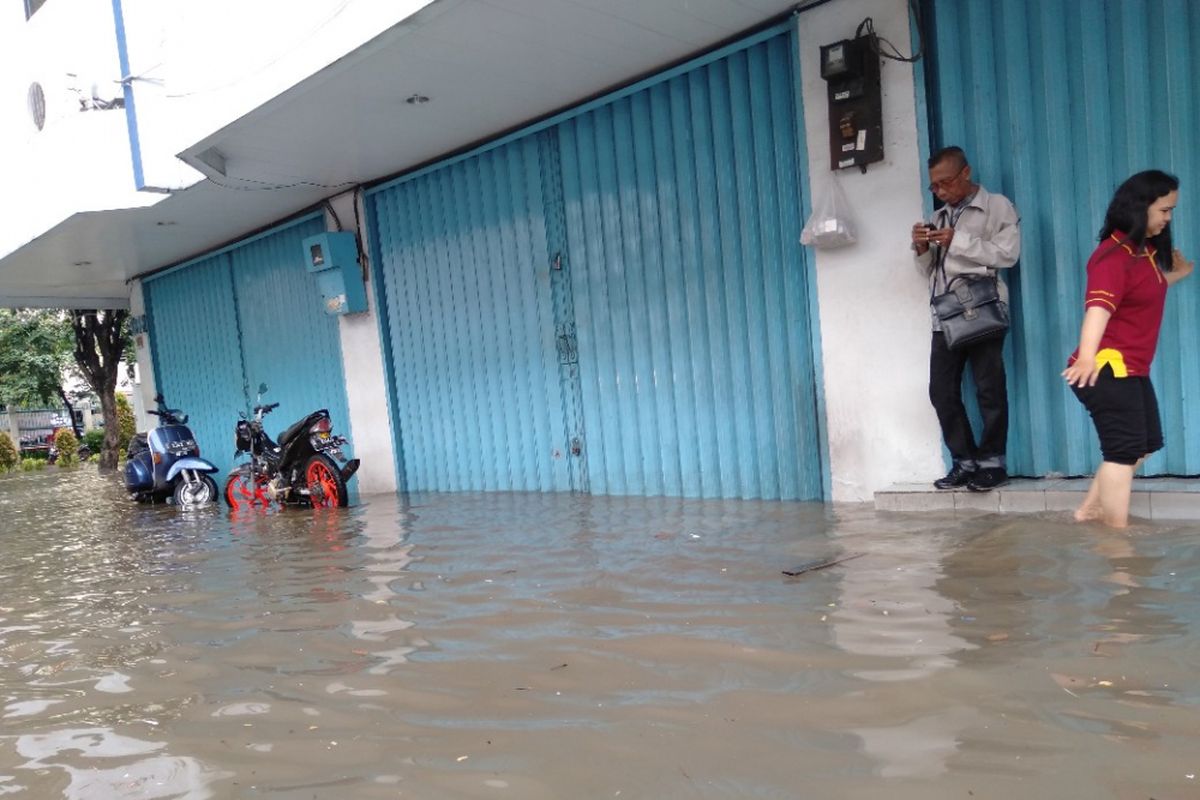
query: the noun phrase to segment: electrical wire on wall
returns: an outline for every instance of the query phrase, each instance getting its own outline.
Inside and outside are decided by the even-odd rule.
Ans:
[[[345,230],[338,215],[331,202],[327,198],[321,203],[325,209],[331,216],[336,226],[336,231],[341,232]]]
[[[911,56],[905,56],[887,39],[876,34],[872,17],[866,17],[856,29],[855,38],[865,35],[869,35],[872,49],[878,56],[895,61],[907,63],[914,63],[922,58],[924,51],[924,33],[918,0],[909,0],[909,4],[915,23],[918,39],[916,49]]]
[[[368,252],[363,241],[363,233],[359,209],[360,200],[365,201],[365,197],[363,192],[362,185],[357,185],[353,193],[353,203],[355,215],[355,231],[359,262],[361,267],[364,282],[369,281],[369,259]]]
[[[354,185],[355,181],[347,181],[332,185],[311,181],[302,180],[284,184],[274,184],[264,181],[247,178],[236,177],[233,179],[257,185],[251,186],[240,186],[224,183],[206,175],[207,181],[218,187],[238,191],[269,191],[284,190],[299,187],[308,187],[324,189],[339,189]]]
[[[352,201],[354,209],[355,223],[354,231],[356,250],[356,257],[361,269],[364,282],[368,280],[369,274],[366,251],[363,242],[359,209],[359,202],[362,191],[361,185],[357,185],[352,194]],[[332,218],[339,233],[345,230],[340,218],[329,199],[322,200],[322,206]]]

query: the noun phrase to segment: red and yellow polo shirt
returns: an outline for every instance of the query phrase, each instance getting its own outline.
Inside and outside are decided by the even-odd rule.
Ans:
[[[1155,249],[1145,245],[1135,250],[1123,234],[1113,233],[1109,239],[1100,243],[1088,261],[1085,308],[1100,307],[1112,313],[1100,342],[1096,360],[1098,366],[1110,365],[1115,377],[1148,376],[1157,345],[1167,290],[1167,281],[1154,259]],[[1078,353],[1077,349],[1068,360],[1068,364],[1074,363]]]

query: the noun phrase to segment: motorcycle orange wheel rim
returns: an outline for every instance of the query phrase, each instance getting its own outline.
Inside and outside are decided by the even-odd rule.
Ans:
[[[319,487],[321,492],[322,498],[321,502],[313,501],[314,507],[337,507],[340,499],[338,487],[334,476],[325,463],[317,462],[309,465],[307,472],[308,483],[310,488],[310,495],[316,493],[312,491]]]
[[[270,501],[263,488],[264,480],[257,481],[253,492],[249,491],[249,481],[243,477],[227,485],[227,499],[232,510],[239,510],[246,506],[252,508],[256,505],[260,505],[264,510],[269,507]]]

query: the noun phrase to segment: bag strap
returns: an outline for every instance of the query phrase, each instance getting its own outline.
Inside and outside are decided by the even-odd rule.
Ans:
[[[951,229],[956,229],[957,223],[963,213],[969,205],[965,204],[953,212],[948,210],[948,206],[944,205],[938,210],[937,215],[941,215],[943,223],[948,222]],[[935,267],[935,272],[941,272],[945,292],[950,292],[950,282],[946,275],[944,264],[948,254],[948,248],[939,247]],[[935,275],[930,290],[930,304],[936,295],[937,280]],[[998,283],[998,275],[991,278]],[[956,281],[965,276],[956,276]]]
[[[945,291],[949,291],[949,283],[945,273],[944,264],[947,254],[947,248],[938,246],[938,253],[935,261],[934,274],[930,289],[930,300],[931,304],[936,295],[937,281],[937,273],[942,274],[942,281]],[[948,210],[948,206],[944,205],[936,213],[942,217],[942,223],[949,221],[951,229],[954,229],[961,214],[952,216]]]

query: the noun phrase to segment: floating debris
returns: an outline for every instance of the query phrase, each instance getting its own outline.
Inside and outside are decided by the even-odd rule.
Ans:
[[[783,570],[782,573],[790,577],[798,576],[813,571],[824,569],[865,555],[865,553],[855,553],[847,556],[840,557],[817,559],[803,563],[789,570]]]

